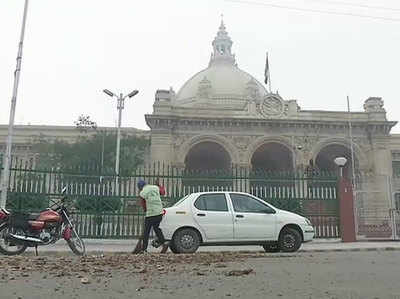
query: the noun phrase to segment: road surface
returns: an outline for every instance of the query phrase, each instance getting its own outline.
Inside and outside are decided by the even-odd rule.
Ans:
[[[0,256],[1,271],[0,276],[0,299],[86,298],[90,299],[117,298],[188,298],[192,299],[201,298],[319,298],[355,299],[400,298],[400,251],[378,250],[376,251],[348,252],[304,252],[292,254],[268,254],[253,252],[244,253],[226,252],[197,253],[193,255],[155,254],[140,255],[120,254],[93,255],[83,258],[71,256],[30,256],[8,257]]]

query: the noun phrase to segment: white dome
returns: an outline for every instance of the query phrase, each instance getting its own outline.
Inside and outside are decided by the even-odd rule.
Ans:
[[[223,21],[216,36],[212,43],[213,51],[209,64],[209,67],[201,71],[188,80],[179,91],[175,98],[175,105],[194,105],[202,103],[210,103],[210,101],[217,104],[221,100],[226,103],[228,100],[231,104],[252,100],[256,101],[264,97],[268,93],[264,86],[249,74],[243,71],[237,67],[235,55],[231,53],[232,42],[225,29]]]
[[[263,97],[267,92],[262,84],[249,74],[243,71],[236,66],[231,64],[221,63],[216,63],[196,74],[185,83],[178,93],[176,99],[177,101],[208,97],[211,98],[221,98],[231,97],[234,99],[246,99],[249,94],[249,87],[253,85],[253,90],[258,90],[259,97]]]

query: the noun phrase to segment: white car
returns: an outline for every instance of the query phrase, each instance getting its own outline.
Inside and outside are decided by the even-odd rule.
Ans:
[[[235,192],[201,192],[190,194],[184,197],[173,206],[165,209],[165,214],[160,225],[166,240],[170,240],[170,250],[175,253],[194,253],[199,246],[220,245],[261,245],[268,252],[293,252],[298,250],[303,242],[311,241],[314,236],[314,229],[310,221],[306,218],[291,212],[278,209],[258,198],[247,193]]]

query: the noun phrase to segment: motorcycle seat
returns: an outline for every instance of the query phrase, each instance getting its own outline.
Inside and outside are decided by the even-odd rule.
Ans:
[[[28,216],[28,220],[35,220],[39,217],[40,213],[30,213]]]

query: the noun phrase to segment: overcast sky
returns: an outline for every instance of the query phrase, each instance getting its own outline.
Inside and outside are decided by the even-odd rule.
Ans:
[[[400,120],[400,2],[396,0],[259,0],[238,3],[221,0],[112,0],[30,0],[15,120],[15,124],[72,125],[80,114],[87,114],[101,126],[115,126],[117,122],[116,99],[112,100],[101,91],[106,88],[116,92],[127,93],[134,89],[140,90],[138,95],[126,101],[122,122],[122,126],[148,129],[143,115],[151,112],[156,90],[172,87],[177,91],[194,74],[207,66],[212,49],[211,45],[220,24],[222,15],[228,32],[231,38],[239,67],[263,82],[265,52],[269,52],[272,87],[285,99],[297,99],[301,109],[328,110],[347,110],[346,95],[350,96],[352,111],[362,111],[364,100],[371,96],[383,97],[388,120]],[[0,124],[8,124],[16,57],[22,21],[24,0],[0,0]],[[383,17],[387,20],[331,14],[333,13]],[[378,6],[382,9],[361,7],[361,5]],[[391,132],[400,133],[399,124]]]

